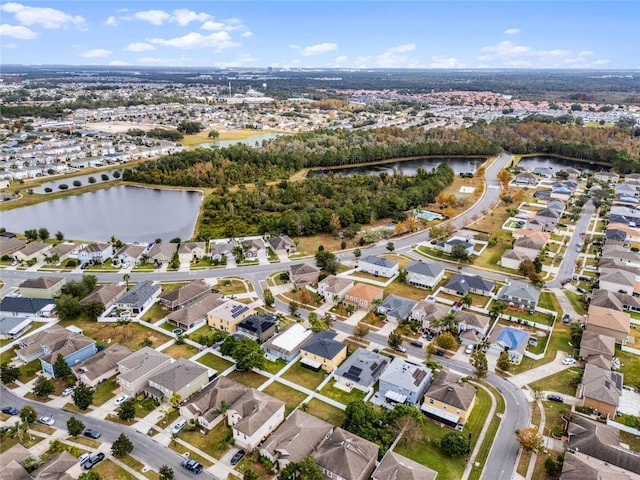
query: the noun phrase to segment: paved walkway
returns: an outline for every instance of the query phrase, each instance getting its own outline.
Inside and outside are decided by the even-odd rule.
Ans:
[[[482,430],[477,440],[473,451],[469,457],[463,474],[461,478],[465,480],[467,479],[476,461],[477,456],[483,443],[491,422],[495,414],[497,403],[493,392],[483,386],[481,383],[470,382],[486,391],[489,395],[491,399],[491,408],[484,423]]]
[[[559,372],[559,371],[571,368],[572,365],[563,365],[562,360],[568,356],[567,353],[561,351],[557,351],[555,359],[548,363],[511,377],[508,380],[519,388]]]

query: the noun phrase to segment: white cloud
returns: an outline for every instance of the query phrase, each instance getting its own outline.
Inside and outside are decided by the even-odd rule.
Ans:
[[[109,50],[105,49],[93,49],[82,54],[82,57],[89,58],[99,58],[106,57],[112,54],[113,53]]]
[[[446,57],[438,55],[432,57],[432,62],[429,66],[432,68],[461,68],[466,66],[460,62],[460,60],[454,57]]]
[[[309,46],[303,48],[297,45],[290,45],[290,47],[300,52],[302,56],[308,56],[321,55],[335,50],[338,48],[338,44],[326,42],[318,44]]]
[[[126,50],[134,52],[141,52],[153,50],[156,48],[154,46],[148,43],[140,42],[133,42],[135,43],[131,43],[127,46]]]
[[[177,22],[180,26],[185,26],[194,21],[204,22],[212,17],[208,14],[204,13],[197,13],[193,11],[186,9],[178,9],[173,11],[173,15],[171,20]]]
[[[107,26],[116,26],[119,24],[118,19],[114,16],[109,16],[105,22]]]
[[[219,52],[228,48],[240,46],[240,44],[231,40],[231,38],[227,32],[222,31],[207,35],[203,35],[199,33],[192,32],[183,36],[170,39],[152,38],[146,39],[150,43],[184,49],[209,47],[214,49],[214,51]]]
[[[405,44],[398,46],[389,48],[381,54],[377,55],[359,57],[355,59],[355,64],[357,68],[417,68],[425,66],[418,61],[406,55],[415,49],[415,44]]]
[[[162,10],[150,10],[146,11],[135,12],[135,18],[146,21],[154,25],[162,25],[165,21],[169,20],[171,16],[166,12]]]
[[[235,60],[224,62],[216,62],[214,65],[219,68],[232,68],[255,65],[257,59],[248,54],[243,54]]]
[[[489,54],[477,57],[477,60],[488,61],[493,61],[494,66],[500,67],[521,68],[587,68],[609,63],[606,59],[603,64],[596,61],[591,61],[588,57],[592,56],[594,52],[587,50],[583,50],[576,53],[570,50],[564,49],[537,50],[528,46],[518,45],[510,41],[504,41],[494,45],[483,47],[481,51]]]
[[[411,51],[415,50],[415,44],[407,44],[396,47],[389,48],[387,52],[394,53],[407,53]]]
[[[12,37],[19,39],[31,39],[36,38],[37,34],[28,28],[23,26],[17,26],[6,24],[2,24],[0,27],[0,36]]]
[[[125,66],[130,65],[130,64],[124,61],[118,60],[112,60],[114,61],[110,61],[109,64],[111,66]]]
[[[203,23],[201,27],[203,30],[214,31],[234,31],[246,29],[246,28],[242,21],[236,18],[231,18],[221,21],[215,21],[212,19],[207,21]],[[244,32],[242,36],[250,36],[253,34],[250,32]]]
[[[253,36],[253,33],[251,31],[247,31],[243,33],[242,32],[241,37],[248,38]]]
[[[143,57],[138,59],[138,62],[143,63],[145,63],[167,65],[173,64],[176,60],[172,59],[157,57]]]
[[[592,63],[595,65],[606,65],[610,63],[611,62],[607,59],[599,59],[595,61]]]
[[[514,35],[520,33],[520,30],[517,28],[512,28],[505,30],[503,33],[507,35]]]
[[[9,2],[0,6],[0,10],[7,13],[13,13],[16,20],[23,25],[40,25],[45,28],[50,29],[55,29],[65,27],[70,24],[78,26],[84,24],[85,20],[81,15],[73,16],[59,10],[49,8],[31,7],[13,2]]]
[[[343,55],[335,58],[334,63],[337,65],[341,65],[345,64],[348,60],[348,57],[344,55]]]
[[[486,52],[494,53],[499,56],[510,56],[526,54],[530,54],[532,51],[531,47],[517,45],[510,41],[503,41],[496,45],[489,46],[481,48],[481,51]]]

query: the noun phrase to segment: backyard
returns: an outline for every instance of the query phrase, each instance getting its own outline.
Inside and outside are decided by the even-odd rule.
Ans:
[[[115,343],[127,346],[133,350],[139,350],[144,339],[147,338],[153,342],[153,345],[161,345],[169,340],[170,337],[148,328],[143,324],[132,322],[125,325],[119,325],[116,323],[104,323],[82,320],[74,320],[72,321],[63,321],[59,322],[59,326],[66,327],[73,325],[83,330],[84,335],[94,339],[98,343],[106,346],[112,343]]]
[[[257,373],[250,371],[241,372],[237,370],[232,371],[227,377],[235,381],[251,388],[257,388],[265,382],[267,378]]]
[[[200,358],[196,361],[214,370],[219,374],[225,371],[234,364],[233,363],[219,356],[212,353],[207,353]]]
[[[262,391],[263,392],[286,403],[285,412],[285,416],[288,416],[307,396],[307,395],[299,391],[275,381]]]
[[[345,411],[321,401],[317,399],[313,398],[306,405],[306,413],[307,413],[323,420],[337,427],[342,426],[346,417]]]
[[[335,387],[336,381],[335,379],[331,379],[322,389],[320,393],[325,396],[343,404],[346,406],[355,401],[359,400],[363,400],[365,396],[365,392],[362,391],[355,388],[352,388],[350,392],[345,391],[339,388]]]
[[[548,391],[560,393],[565,395],[574,396],[576,395],[576,386],[571,384],[577,379],[581,378],[584,372],[584,369],[576,367],[572,367],[549,376],[530,384],[532,388],[537,387],[544,391]]]
[[[302,366],[302,365],[299,361],[287,369],[287,370],[282,376],[282,378],[293,382],[307,389],[314,390],[323,381],[325,373],[323,370],[316,372]]]

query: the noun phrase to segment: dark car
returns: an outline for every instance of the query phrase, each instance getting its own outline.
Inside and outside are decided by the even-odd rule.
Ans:
[[[564,400],[562,396],[554,394],[548,394],[547,397],[548,400],[563,403],[564,401]]]
[[[101,433],[99,431],[91,429],[87,429],[84,431],[84,435],[88,437],[93,439],[97,439],[101,437]]]
[[[7,406],[2,408],[2,413],[3,413],[10,415],[17,415],[19,414],[19,410],[14,407]]]
[[[434,355],[440,356],[444,356],[444,351],[439,349],[434,352],[436,354]]]
[[[94,456],[90,457],[83,465],[84,470],[88,470],[90,469],[105,458],[105,454],[101,452],[99,452]]]
[[[417,340],[415,340],[410,342],[411,345],[416,347],[421,348],[423,347],[423,343]]]
[[[562,318],[562,322],[563,324],[567,324],[570,323],[571,319],[569,314],[564,314]]]
[[[195,460],[191,459],[185,459],[182,463],[183,468],[184,468],[197,474],[202,472],[204,467]]]
[[[234,454],[230,461],[231,465],[235,465],[244,457],[245,453],[245,451],[244,450],[240,450]]]

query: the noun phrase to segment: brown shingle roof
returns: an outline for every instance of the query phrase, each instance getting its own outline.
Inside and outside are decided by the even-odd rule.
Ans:
[[[211,287],[203,280],[195,280],[176,289],[166,293],[160,296],[159,299],[167,303],[181,305],[198,296],[208,291],[211,291]]]
[[[184,358],[180,358],[173,363],[163,368],[163,370],[149,378],[149,382],[152,382],[161,386],[172,392],[177,392],[195,380],[202,375],[207,372],[207,368]]]
[[[224,376],[218,376],[214,381],[192,397],[189,403],[184,407],[195,416],[203,416],[208,423],[220,414],[220,408],[223,402],[230,406],[244,395],[250,388],[236,382]]]
[[[23,282],[18,286],[21,288],[29,288],[44,289],[48,289],[56,285],[62,281],[64,283],[65,279],[61,277],[39,277],[35,279],[29,279]]]
[[[285,405],[282,401],[276,399],[255,389],[251,389],[241,397],[231,406],[230,410],[237,412],[241,418],[232,428],[248,436],[253,435],[270,418],[281,408]]]
[[[371,460],[377,458],[379,447],[374,443],[364,439],[341,428],[336,428],[332,434],[317,451],[314,455],[319,466],[347,480],[357,480],[361,478],[366,478],[370,473],[365,471]]]
[[[468,383],[461,381],[461,377],[450,372],[443,370],[436,377],[426,392],[425,397],[431,398],[435,400],[454,407],[461,410],[466,410],[471,406],[476,394],[476,389]]]
[[[126,286],[115,283],[100,285],[99,287],[80,301],[81,304],[87,304],[96,301],[100,302],[105,306],[111,304],[122,296],[127,290]]]
[[[628,313],[597,306],[590,305],[588,311],[587,326],[590,325],[601,327],[628,334],[630,331],[630,317]]]
[[[385,455],[383,459],[372,475],[372,480],[435,480],[437,476],[438,472],[431,469],[416,462],[389,450]]]

